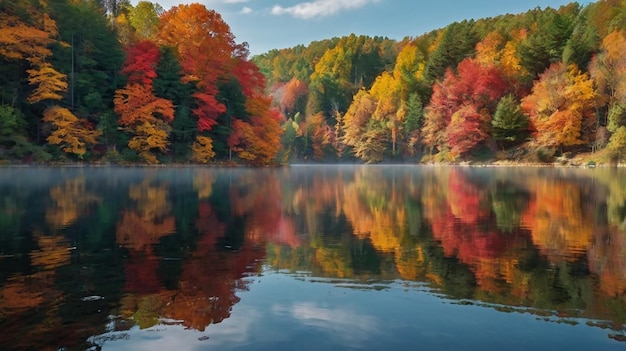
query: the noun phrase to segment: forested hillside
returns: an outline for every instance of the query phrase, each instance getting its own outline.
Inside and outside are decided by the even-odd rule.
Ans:
[[[198,4],[180,5],[166,12],[157,4],[141,2],[134,8],[127,0],[87,1],[64,0],[52,1],[17,0],[0,2],[0,159],[32,161],[77,160],[132,163],[187,162],[203,163],[232,160],[254,164],[271,164],[280,147],[281,115],[270,107],[271,100],[267,97],[263,75],[248,58],[247,45],[236,43],[229,27],[218,13]]]
[[[512,159],[551,161],[557,156],[596,152],[607,160],[620,157],[626,144],[626,3],[616,0],[604,0],[584,6],[575,3],[556,9],[534,9],[524,13],[453,23],[443,28],[395,43],[383,39],[352,36],[315,43],[305,47],[271,51],[254,59],[268,79],[275,104],[287,118],[282,142],[284,159],[386,161],[442,161]]]
[[[228,25],[217,12],[199,4],[179,5],[165,12],[158,4],[142,1],[133,7],[127,0],[14,0],[0,2],[0,160],[29,162],[74,161],[125,163],[211,163],[234,162],[260,164],[292,162],[412,162],[513,159],[551,162],[555,157],[594,152],[598,159],[618,160],[626,150],[626,3],[620,0],[603,0],[583,6],[575,3],[557,9],[539,8],[522,13],[454,23],[428,33],[408,33],[404,40],[352,35],[269,52],[250,59],[246,43],[237,43]]]

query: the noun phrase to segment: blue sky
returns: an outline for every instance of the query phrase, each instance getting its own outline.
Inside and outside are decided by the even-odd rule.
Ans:
[[[160,0],[156,1],[166,10],[179,4],[197,2],[217,11],[230,26],[237,42],[248,42],[252,55],[260,54],[272,49],[291,47],[301,44],[307,45],[312,41],[343,36],[351,34],[388,37],[394,39],[401,39],[408,36],[414,37],[463,19],[476,19],[508,13],[519,13],[538,7],[543,8],[548,7],[557,8],[572,1],[566,0],[198,0],[194,1],[178,0]],[[590,1],[578,1],[587,5]],[[132,4],[136,4],[138,0],[133,0]]]

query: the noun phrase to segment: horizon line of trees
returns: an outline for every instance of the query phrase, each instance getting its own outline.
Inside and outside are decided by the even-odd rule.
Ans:
[[[126,0],[51,1],[19,0],[0,4],[0,159],[32,161],[76,160],[114,162],[243,162],[257,165],[301,160],[366,162],[395,161],[449,161],[496,156],[517,157],[511,150],[535,150],[539,158],[571,152],[600,150],[618,159],[626,149],[626,47],[626,5],[620,0],[603,0],[583,6],[575,2],[559,8],[537,8],[520,14],[457,22],[425,34],[397,41],[386,38],[351,35],[269,52],[250,59],[246,43],[238,44],[220,14],[199,4],[179,5],[165,12],[159,4],[143,1],[133,6]]]

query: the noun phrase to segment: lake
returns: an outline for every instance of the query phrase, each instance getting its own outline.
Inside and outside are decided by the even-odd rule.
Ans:
[[[225,168],[21,167],[0,169],[0,349],[5,350],[433,350],[624,350],[626,346],[626,170],[611,168],[484,168],[417,166],[302,166],[269,169]]]

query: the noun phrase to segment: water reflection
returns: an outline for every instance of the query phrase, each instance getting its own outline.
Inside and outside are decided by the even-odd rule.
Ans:
[[[327,167],[295,166],[289,169],[122,168],[4,169],[0,173],[0,323],[0,346],[4,349],[83,349],[127,341],[138,331],[177,326],[202,333],[230,319],[242,327],[253,328],[250,319],[272,318],[252,308],[245,319],[233,312],[245,292],[259,287],[271,271],[321,278],[327,285],[370,287],[373,294],[387,286],[381,282],[419,282],[419,292],[424,285],[446,298],[499,311],[521,311],[552,322],[585,323],[590,328],[606,328],[608,337],[624,342],[626,315],[626,171],[610,169],[500,169],[437,167]],[[329,336],[337,344],[360,348],[381,326],[380,321],[358,309],[325,306],[323,301],[282,301],[290,291],[283,291],[264,302],[272,306],[268,314],[288,317]],[[214,337],[220,333],[243,340],[242,331],[216,327]],[[288,329],[275,340],[290,340]]]

